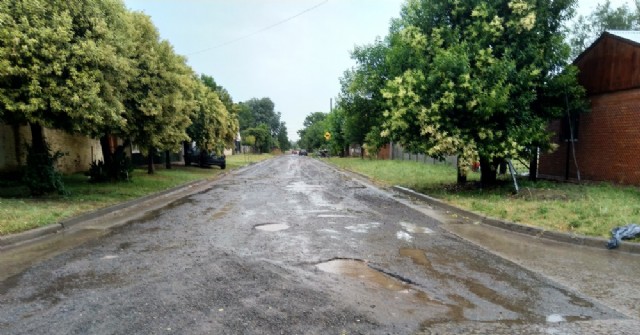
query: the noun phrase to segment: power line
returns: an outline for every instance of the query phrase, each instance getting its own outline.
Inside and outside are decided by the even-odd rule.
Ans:
[[[209,48],[203,49],[187,54],[189,56],[205,52],[211,50],[219,48],[242,40],[258,34],[268,30],[285,23],[293,19],[313,10],[327,3],[330,0],[325,0],[294,15],[283,20],[268,26],[256,31],[240,37],[228,41]]]

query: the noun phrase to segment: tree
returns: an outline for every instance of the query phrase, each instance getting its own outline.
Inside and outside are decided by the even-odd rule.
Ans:
[[[266,153],[270,151],[271,141],[271,137],[268,125],[264,124],[261,124],[256,127],[247,129],[242,132],[242,136],[245,140],[245,143],[248,144],[252,141],[253,143],[255,153],[256,152],[262,153]]]
[[[277,139],[279,147],[282,151],[286,151],[290,149],[291,147],[288,135],[286,124],[285,122],[281,122],[280,125],[277,137]]]
[[[309,151],[322,148],[325,143],[324,133],[330,129],[326,124],[327,114],[322,112],[314,112],[306,117],[303,124],[306,127],[298,131],[300,138],[298,143],[300,147],[308,150]]]
[[[130,84],[130,91],[125,100],[128,114],[126,132],[148,157],[148,174],[154,173],[153,157],[157,150],[168,150],[177,151],[183,141],[189,140],[186,130],[190,123],[190,115],[196,107],[192,92],[194,74],[186,64],[184,57],[176,55],[168,41],[160,41],[158,32],[148,16],[141,13],[134,13],[138,33],[132,37],[138,46],[133,58],[136,66],[137,76]]]
[[[225,122],[222,122],[224,127],[226,127],[222,141],[227,148],[233,146],[237,134],[238,134],[240,125],[239,124],[238,116],[240,108],[238,104],[234,103],[232,97],[224,87],[217,85],[213,77],[202,74],[200,77],[204,84],[215,91],[215,92],[226,109],[227,116]]]
[[[549,120],[560,114],[557,88],[562,85],[561,93],[574,94],[566,98],[579,105],[584,103],[584,92],[577,83],[574,70],[564,63],[569,52],[561,33],[561,23],[571,15],[575,0],[549,1],[518,0],[486,2],[469,0],[456,2],[420,0],[408,2],[402,12],[401,19],[395,23],[392,49],[399,54],[406,54],[411,66],[400,75],[387,82],[383,94],[388,103],[383,135],[435,157],[456,154],[460,156],[461,170],[466,171],[473,161],[479,160],[482,166],[481,179],[483,185],[492,185],[496,179],[496,165],[506,159],[517,157],[534,147],[551,147],[546,127]]]
[[[281,121],[281,113],[275,112],[274,108],[275,106],[271,99],[266,97],[261,99],[254,98],[239,104],[239,109],[238,116],[240,129],[245,129],[255,128],[261,125],[266,125],[269,130],[270,136],[272,139],[269,140],[270,145],[281,148],[286,147],[288,142],[286,124]]]
[[[635,1],[635,11],[631,9],[625,4],[617,8],[612,7],[610,0],[606,0],[604,3],[598,4],[595,10],[590,14],[586,16],[580,15],[571,28],[571,32],[569,40],[572,50],[571,55],[571,59],[575,59],[580,54],[605,30],[635,30],[640,28],[640,1]]]
[[[389,39],[377,40],[372,45],[357,46],[352,52],[350,57],[356,61],[356,67],[346,71],[341,79],[341,90],[340,97],[337,102],[337,107],[342,111],[344,118],[344,141],[351,143],[356,143],[362,146],[367,142],[372,149],[376,150],[381,146],[383,141],[378,141],[380,132],[379,126],[383,123],[383,113],[386,107],[382,92],[387,79],[393,76],[393,68],[390,63],[388,43]]]
[[[30,154],[51,157],[41,128],[46,127],[61,129],[71,133],[96,134],[104,127],[111,125],[124,126],[125,120],[122,114],[123,106],[120,99],[127,86],[132,68],[126,54],[132,45],[125,37],[130,28],[123,2],[112,0],[89,1],[85,0],[54,1],[20,0],[1,2],[0,10],[0,120],[13,125],[26,123],[30,125],[32,137]],[[47,162],[51,163],[51,159],[32,159],[31,162]],[[48,165],[45,169],[54,169]]]

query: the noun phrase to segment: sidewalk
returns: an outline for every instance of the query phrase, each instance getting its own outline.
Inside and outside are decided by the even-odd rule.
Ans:
[[[482,248],[544,276],[563,286],[596,300],[634,319],[640,319],[640,290],[637,289],[640,284],[640,244],[623,242],[620,248],[612,250],[605,249],[606,240],[555,232],[550,232],[534,227],[530,227],[485,217],[456,208],[431,197],[400,187],[393,187],[394,190],[426,203],[441,214],[442,227],[452,233]]]

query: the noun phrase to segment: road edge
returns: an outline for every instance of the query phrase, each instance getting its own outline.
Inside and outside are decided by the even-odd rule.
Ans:
[[[18,233],[0,236],[0,252],[9,249],[28,243],[34,242],[45,237],[62,232],[85,222],[93,220],[118,210],[126,209],[163,196],[191,188],[195,190],[186,194],[182,197],[185,197],[195,193],[199,186],[216,181],[231,174],[236,173],[269,160],[262,161],[248,164],[237,169],[223,172],[210,178],[191,181],[165,190],[102,208],[75,216],[55,223]],[[170,204],[166,204],[162,207],[169,205]]]
[[[483,215],[456,207],[438,199],[402,186],[397,185],[390,187],[395,191],[417,198],[429,204],[430,206],[435,207],[469,220],[475,223],[479,223],[491,226],[512,232],[531,236],[537,238],[542,238],[554,241],[601,249],[606,249],[607,240],[603,238],[599,238],[575,234],[547,230],[539,227],[524,225]],[[640,244],[623,241],[616,250],[629,253],[640,254]]]

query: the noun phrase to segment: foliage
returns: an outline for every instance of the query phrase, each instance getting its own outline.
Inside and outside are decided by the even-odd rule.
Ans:
[[[40,196],[51,193],[57,193],[63,195],[67,193],[64,186],[61,175],[54,167],[57,160],[66,154],[58,151],[53,154],[47,145],[44,152],[34,150],[32,146],[27,146],[27,165],[24,171],[23,182],[28,188],[32,196]]]
[[[317,149],[325,148],[325,143],[326,141],[324,137],[325,132],[329,130],[329,128],[326,122],[327,114],[322,112],[314,112],[306,117],[303,124],[306,127],[298,131],[300,138],[298,145],[303,149],[307,149],[309,152]]]
[[[0,118],[10,124],[29,122],[73,132],[92,134],[105,125],[123,125],[125,121],[121,114],[123,107],[118,95],[126,89],[130,65],[123,51],[130,46],[121,32],[127,27],[125,7],[119,0],[56,0],[43,2],[35,0],[14,1],[5,1],[0,4],[0,63]]]
[[[388,39],[383,40],[376,40],[372,45],[358,46],[351,52],[351,58],[355,60],[357,65],[352,69],[346,71],[341,79],[341,92],[337,103],[338,109],[342,114],[343,121],[341,134],[344,142],[348,144],[356,143],[362,146],[365,142],[375,151],[382,146],[384,141],[378,141],[368,142],[367,139],[379,139],[380,127],[383,121],[383,113],[385,109],[385,101],[381,93],[387,79],[393,76],[393,67],[387,56],[389,52]]]
[[[189,117],[195,108],[195,101],[193,97],[193,74],[191,70],[186,64],[185,58],[175,54],[171,45],[166,41],[161,41],[157,30],[153,25],[149,17],[139,13],[133,13],[138,32],[131,37],[138,45],[134,58],[137,75],[130,83],[130,93],[126,96],[125,103],[127,110],[127,124],[125,133],[135,140],[141,151],[149,156],[156,150],[165,150],[178,151],[183,141],[190,140],[185,129],[190,125],[191,121]],[[153,165],[149,163],[149,173],[153,173]]]
[[[200,79],[205,86],[214,91],[225,109],[224,111],[218,107],[215,109],[219,111],[219,128],[220,126],[218,142],[222,144],[223,142],[225,147],[232,147],[239,131],[239,122],[238,117],[239,109],[239,105],[233,102],[232,97],[224,87],[217,85],[213,77],[201,74]]]
[[[411,150],[424,152],[431,156],[460,155],[467,171],[473,161],[481,161],[483,184],[494,183],[496,175],[495,166],[498,162],[521,155],[533,147],[550,147],[546,125],[549,120],[558,116],[565,103],[553,98],[558,94],[559,82],[565,84],[559,91],[564,94],[575,93],[566,98],[578,109],[585,105],[584,92],[577,83],[575,72],[565,65],[568,50],[560,30],[562,22],[568,18],[576,1],[571,0],[555,1],[551,3],[520,0],[486,2],[464,1],[459,2],[418,0],[408,2],[392,31],[391,57],[401,55],[410,65],[403,73],[387,81],[382,93],[388,104],[382,135],[401,143]]]
[[[89,178],[89,182],[96,183],[114,181],[114,176],[116,181],[131,181],[132,173],[134,168],[131,159],[127,156],[123,154],[119,154],[114,156],[113,166],[111,167],[106,165],[103,160],[92,161],[89,171],[85,173]],[[115,168],[115,173],[110,173],[110,169]]]
[[[288,136],[285,122],[281,122],[281,112],[275,112],[275,105],[270,98],[266,97],[261,99],[254,98],[239,104],[239,109],[238,116],[240,129],[244,129],[244,132],[249,129],[254,129],[260,127],[260,125],[266,125],[269,132],[269,139],[260,143],[269,143],[270,148],[262,152],[267,152],[271,150],[271,146],[280,148],[285,151],[288,144]],[[257,140],[260,141],[259,137]]]
[[[246,144],[251,145],[249,141],[253,141],[254,152],[261,153],[266,153],[270,152],[272,138],[267,124],[261,124],[256,127],[247,129],[242,132],[242,138],[244,138]]]

